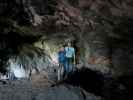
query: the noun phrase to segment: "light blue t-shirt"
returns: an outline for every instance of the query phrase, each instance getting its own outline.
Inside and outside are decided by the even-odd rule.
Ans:
[[[72,47],[65,47],[66,55],[67,58],[72,58],[75,54],[75,49]]]

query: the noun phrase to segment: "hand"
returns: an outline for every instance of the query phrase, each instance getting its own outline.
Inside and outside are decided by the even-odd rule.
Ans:
[[[76,64],[75,60],[73,64],[75,65]]]

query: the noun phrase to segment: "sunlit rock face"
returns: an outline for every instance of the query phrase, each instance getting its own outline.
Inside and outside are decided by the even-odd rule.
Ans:
[[[48,77],[48,74],[54,72],[55,69],[56,71],[56,66],[54,67],[53,68],[54,64],[52,61],[51,57],[47,54],[44,53],[46,52],[38,48],[29,46],[28,45],[22,48],[21,49],[20,53],[9,58],[9,59],[5,67],[6,67],[9,73],[12,73],[16,76],[14,77],[21,78],[30,78],[32,74],[39,73],[43,71],[47,74]]]
[[[26,77],[26,74],[24,70],[22,65],[16,64],[18,63],[12,60],[9,60],[10,65],[9,70],[10,68],[10,72],[14,73],[14,76],[18,78],[22,78]]]

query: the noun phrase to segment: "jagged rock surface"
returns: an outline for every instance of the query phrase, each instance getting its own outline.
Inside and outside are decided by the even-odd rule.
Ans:
[[[75,1],[65,0],[44,0],[46,1],[40,0],[12,0],[8,1],[6,0],[2,0],[0,4],[1,10],[0,9],[1,21],[2,21],[1,26],[1,34],[4,34],[4,38],[2,38],[1,42],[2,46],[1,52],[6,51],[5,55],[16,52],[21,43],[17,41],[20,39],[20,38],[24,40],[23,42],[30,42],[25,38],[28,36],[35,36],[36,38],[32,37],[31,39],[32,43],[40,37],[45,36],[45,39],[58,38],[53,41],[59,41],[59,37],[67,38],[72,37],[75,39],[77,44],[81,49],[80,51],[83,64],[84,63],[88,63],[94,65],[103,66],[104,69],[109,69],[111,73],[115,75],[115,76],[119,76],[123,74],[129,75],[133,71],[131,67],[132,63],[132,49],[131,45],[132,41],[132,27],[133,23],[132,19],[133,13],[132,0],[79,0]],[[15,41],[12,43],[17,42],[15,49],[7,46],[8,43],[4,40],[7,39],[8,41],[8,36],[12,36],[15,35],[18,39],[12,38]],[[9,59],[5,57],[0,59],[4,60]],[[95,69],[99,71],[99,66]],[[6,50],[7,47],[10,50]],[[18,36],[15,34],[19,34]],[[15,44],[11,44],[12,46]]]
[[[44,87],[38,88],[33,86],[29,81],[26,81],[22,80],[24,81],[9,82],[11,83],[7,82],[7,83],[3,85],[0,82],[0,91],[1,89],[0,95],[0,99],[3,100],[19,100],[17,99],[22,100],[101,100],[101,97],[96,96],[92,94],[90,94],[79,88],[70,86],[68,85],[62,85],[51,87]]]
[[[28,69],[32,68],[34,62],[37,68],[45,68],[48,61],[42,63],[42,66],[37,66],[40,65],[40,58],[44,58],[50,56],[54,58],[60,44],[64,43],[65,40],[70,39],[75,43],[79,51],[79,63],[82,63],[86,67],[93,70],[104,73],[102,75],[110,75],[116,78],[127,76],[128,78],[132,76],[133,70],[132,66],[133,54],[132,41],[133,41],[132,37],[133,28],[132,30],[133,22],[132,18],[133,14],[133,4],[132,0],[44,0],[1,0],[0,3],[0,71],[5,72],[5,68],[7,61],[13,57],[16,57],[20,60],[19,63],[26,66]],[[111,84],[115,82],[110,81],[106,86],[107,92],[104,92],[108,100],[110,100],[110,94],[113,93],[113,94],[117,93],[120,95],[124,95],[120,92],[116,92],[115,89],[112,89],[112,86],[118,88],[116,84]],[[129,90],[132,86],[122,81]],[[43,97],[41,93],[37,98]],[[44,52],[48,55],[42,55]],[[123,85],[120,85],[120,88],[123,88]],[[37,61],[33,61],[32,57]],[[42,78],[42,77],[36,75],[37,77]],[[122,98],[123,100],[128,97]],[[5,96],[1,98],[6,98]],[[23,64],[23,60],[25,61]],[[127,82],[131,79],[127,80]]]

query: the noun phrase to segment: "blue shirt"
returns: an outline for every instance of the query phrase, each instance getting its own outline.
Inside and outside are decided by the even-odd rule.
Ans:
[[[58,53],[58,57],[59,63],[61,63],[65,61],[66,57],[66,52],[64,51],[59,51]]]
[[[72,58],[75,54],[75,49],[72,47],[65,47],[66,55],[67,58]]]

